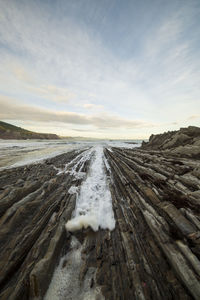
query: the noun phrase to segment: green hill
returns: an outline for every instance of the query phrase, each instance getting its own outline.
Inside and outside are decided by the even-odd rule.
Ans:
[[[38,133],[27,130],[2,121],[0,121],[0,139],[60,139],[58,138],[60,137],[55,134],[42,133]]]

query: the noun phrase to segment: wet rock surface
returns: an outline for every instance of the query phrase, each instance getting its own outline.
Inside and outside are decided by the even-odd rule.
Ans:
[[[187,128],[181,128],[180,130],[176,131],[171,131],[161,134],[151,135],[149,139],[149,142],[143,142],[142,145],[142,149],[151,150],[161,150],[165,152],[169,155],[175,155],[175,156],[191,158],[196,159],[200,159],[200,127],[190,126]]]
[[[170,153],[164,151],[136,149],[105,148],[104,153],[108,163],[105,169],[112,197],[113,208],[116,224],[113,231],[99,229],[96,233],[88,228],[70,233],[65,230],[65,224],[70,219],[76,203],[76,195],[68,192],[71,186],[80,186],[85,177],[78,178],[75,173],[65,172],[67,164],[71,163],[70,168],[76,163],[76,169],[87,175],[92,158],[78,164],[80,152],[73,151],[50,159],[43,163],[1,171],[0,178],[0,299],[52,299],[47,292],[55,271],[59,266],[64,278],[69,281],[64,292],[65,298],[60,294],[57,299],[76,299],[80,294],[82,299],[128,300],[133,299],[200,299],[200,162],[197,158],[193,159]]]

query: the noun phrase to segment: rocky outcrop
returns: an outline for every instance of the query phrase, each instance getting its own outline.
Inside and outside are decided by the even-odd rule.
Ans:
[[[196,158],[200,159],[200,127],[190,126],[187,128],[182,128],[178,131],[170,131],[166,133],[163,134],[151,135],[149,139],[149,142],[143,142],[141,148],[147,150],[158,150],[167,151],[173,155],[178,155],[183,157],[187,157]]]
[[[75,195],[70,193],[69,189],[72,185],[79,187],[85,177],[76,178],[76,173],[62,172],[58,174],[58,170],[65,170],[67,164],[86,174],[91,161],[81,161],[80,152],[72,152],[50,159],[46,163],[6,170],[0,172],[1,191],[0,210],[1,214],[0,225],[0,277],[0,299],[44,299],[56,267],[58,264],[63,274],[69,272],[71,277],[67,277],[65,294],[69,297],[58,299],[84,299],[90,292],[94,299],[114,300],[119,299],[200,299],[200,192],[200,161],[172,156],[166,152],[115,148],[103,149],[108,163],[105,167],[112,197],[116,225],[114,231],[101,230],[94,232],[90,229],[85,229],[71,233],[65,230],[64,224],[70,219],[75,206]]]
[[[0,121],[0,139],[17,139],[15,140],[22,139],[60,139],[60,137],[55,134],[42,133],[38,133],[26,130],[22,128],[9,124],[5,122]]]

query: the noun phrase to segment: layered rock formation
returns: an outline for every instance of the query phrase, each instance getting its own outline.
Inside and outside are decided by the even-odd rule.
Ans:
[[[142,150],[113,148],[104,150],[107,161],[105,168],[111,192],[116,223],[115,229],[111,231],[100,229],[94,233],[90,228],[71,233],[65,230],[65,224],[70,218],[75,206],[75,194],[71,194],[69,190],[72,185],[79,188],[84,178],[76,176],[76,172],[57,172],[66,169],[66,163],[69,170],[75,165],[77,170],[86,176],[91,162],[92,157],[88,160],[81,160],[81,153],[73,152],[61,155],[47,161],[45,165],[40,164],[1,171],[0,176],[1,189],[0,212],[1,217],[0,222],[0,277],[0,299],[50,299],[51,293],[47,291],[53,276],[60,272],[66,280],[65,290],[60,290],[59,295],[56,299],[104,299],[108,300],[151,299],[200,299],[200,200],[200,161],[191,159],[172,156],[166,152]]]
[[[184,157],[188,157],[200,159],[200,127],[190,126],[187,128],[181,128],[180,130],[176,131],[170,131],[163,134],[151,135],[149,139],[149,142],[143,142],[142,147],[142,149],[151,150],[161,150],[167,152],[168,152],[168,154],[176,155]]]
[[[30,131],[24,129],[10,124],[5,122],[0,121],[0,139],[14,139],[18,140],[25,139],[60,139],[58,138],[60,137],[55,134],[42,133],[38,133]]]

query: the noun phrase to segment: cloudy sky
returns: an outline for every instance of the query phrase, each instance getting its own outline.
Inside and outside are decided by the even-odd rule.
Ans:
[[[192,125],[200,126],[200,0],[194,0],[50,0],[0,0],[0,119],[33,131],[55,133],[66,136],[80,136],[114,138],[148,138],[151,133],[159,133],[169,130],[175,130],[181,127]]]

